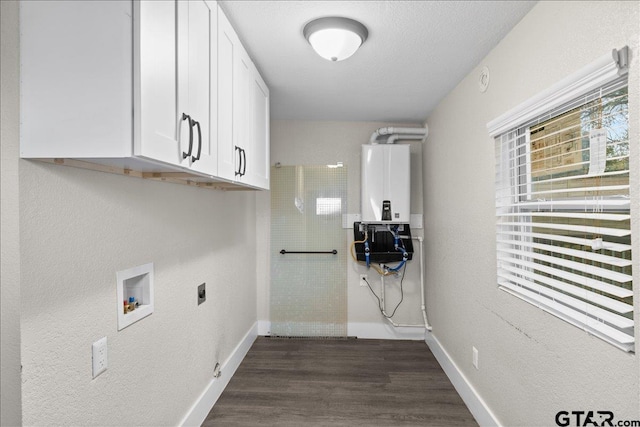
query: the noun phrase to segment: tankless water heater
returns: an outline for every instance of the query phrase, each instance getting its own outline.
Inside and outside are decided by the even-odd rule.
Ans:
[[[377,222],[410,223],[410,146],[406,144],[364,144],[362,148],[361,187],[361,195],[362,223],[368,223]]]

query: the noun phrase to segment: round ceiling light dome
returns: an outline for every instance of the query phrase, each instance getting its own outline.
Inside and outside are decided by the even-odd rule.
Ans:
[[[353,55],[368,37],[368,31],[366,27],[359,22],[352,19],[341,17],[326,17],[316,19],[306,24],[303,30],[304,36],[316,52],[322,57],[331,61],[340,61],[348,58]]]

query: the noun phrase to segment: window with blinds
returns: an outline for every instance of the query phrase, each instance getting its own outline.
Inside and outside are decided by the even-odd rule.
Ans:
[[[629,147],[627,79],[615,77],[612,81],[523,123],[496,137],[497,279],[502,289],[627,351],[634,351],[634,334],[629,184]]]

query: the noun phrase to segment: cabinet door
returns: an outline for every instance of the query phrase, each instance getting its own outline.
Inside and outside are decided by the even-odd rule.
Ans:
[[[247,53],[241,45],[234,46],[233,93],[233,136],[234,146],[237,147],[239,158],[238,172],[236,178],[237,182],[243,182],[248,183],[250,180],[250,175],[246,175],[251,168],[249,167],[248,160],[252,155],[253,146],[252,145],[253,135],[251,101],[251,68],[252,64]]]
[[[185,90],[188,95],[187,113],[198,125],[192,128],[193,140],[190,155],[185,160],[192,169],[211,175],[217,175],[217,144],[216,117],[211,114],[216,112],[217,86],[216,76],[217,48],[217,7],[211,7],[208,1],[201,0],[178,3],[186,3],[188,8],[188,23],[187,86]]]
[[[266,85],[254,66],[252,68],[250,85],[251,97],[251,112],[250,123],[251,131],[251,151],[247,156],[247,176],[249,184],[264,189],[269,189],[270,161],[269,91]]]
[[[213,39],[210,32],[215,29],[215,11],[206,0],[191,1],[146,1],[136,2],[139,6],[139,70],[138,76],[139,94],[137,121],[139,132],[134,149],[134,154],[213,175],[217,172],[216,132],[211,128],[216,125],[211,119],[212,87],[211,80],[212,72],[215,68],[215,49],[212,56],[211,43]]]
[[[223,12],[219,8],[218,16],[218,176],[254,187],[269,189],[269,93],[267,88],[235,32]]]
[[[180,142],[180,129],[182,122],[179,118],[181,106],[178,101],[178,47],[178,28],[176,3],[172,1],[140,1],[133,4],[138,15],[134,22],[134,38],[138,39],[134,45],[136,62],[134,70],[136,111],[134,115],[135,130],[134,147],[134,154],[140,156],[179,166],[182,160]]]
[[[132,2],[21,1],[20,6],[20,156],[30,158],[124,158],[132,156],[132,97],[133,77],[131,72],[133,64]],[[4,97],[5,85],[0,96]]]
[[[239,165],[240,153],[234,144],[233,134],[234,112],[234,62],[235,48],[239,43],[237,36],[231,25],[222,10],[218,7],[218,89],[218,177],[230,180],[235,180]]]

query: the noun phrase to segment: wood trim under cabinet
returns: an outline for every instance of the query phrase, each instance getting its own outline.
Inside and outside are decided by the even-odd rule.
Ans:
[[[191,186],[213,190],[230,191],[257,191],[257,189],[252,188],[230,182],[217,181],[212,178],[208,178],[183,172],[143,172],[121,167],[84,161],[82,160],[63,158],[41,158],[37,159],[29,159],[46,163],[72,167],[89,170],[125,176],[129,176],[138,178]]]

